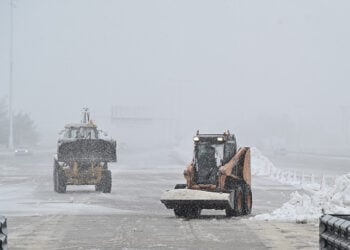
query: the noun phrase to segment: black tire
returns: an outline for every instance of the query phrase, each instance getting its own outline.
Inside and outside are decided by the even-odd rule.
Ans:
[[[184,189],[188,186],[185,184],[176,184],[174,188],[175,189]]]
[[[243,213],[244,215],[248,215],[251,214],[252,208],[252,193],[250,185],[246,184],[245,186],[244,184],[244,191],[243,189],[244,197],[244,208]]]
[[[187,212],[187,216],[185,217],[190,218],[197,218],[199,217],[201,213],[201,209],[197,207],[190,207]]]
[[[111,171],[109,170],[105,171],[104,170],[101,180],[101,191],[104,193],[111,193],[112,183],[112,178]]]
[[[66,191],[66,177],[64,171],[60,168],[56,168],[55,174],[56,184],[56,192],[61,193],[65,193]]]
[[[174,213],[177,217],[192,218],[197,218],[199,217],[201,213],[201,209],[197,207],[193,206],[180,206],[174,209]]]
[[[98,192],[102,191],[102,189],[101,184],[96,184],[95,187],[95,191],[99,191]]]
[[[240,186],[236,186],[232,192],[233,192],[232,198],[233,197],[234,208],[226,208],[225,212],[227,217],[237,216],[241,216],[243,213],[244,208],[243,199],[244,196],[242,187]]]
[[[174,213],[176,217],[186,217],[186,211],[184,207],[176,207],[178,208],[174,208]]]
[[[53,173],[53,177],[54,191],[57,192],[57,162],[58,161],[54,160]]]

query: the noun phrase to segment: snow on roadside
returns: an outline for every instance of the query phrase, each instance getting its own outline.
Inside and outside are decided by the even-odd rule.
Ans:
[[[318,190],[308,189],[303,189],[302,192],[294,191],[290,196],[290,200],[282,205],[282,207],[275,210],[269,214],[256,215],[254,218],[260,220],[277,220],[303,222],[316,221],[323,213],[346,214],[350,214],[350,173],[345,175],[344,175],[337,178],[333,187],[329,188],[323,187]]]
[[[256,176],[266,176],[285,184],[291,184],[301,190],[290,193],[290,200],[282,205],[282,207],[275,210],[271,213],[257,215],[253,218],[260,220],[275,220],[304,222],[313,221],[319,218],[323,212],[326,213],[339,213],[350,214],[350,173],[336,178],[333,187],[326,187],[325,182],[323,177],[321,184],[314,183],[312,175],[310,183],[305,183],[304,176],[300,176],[299,182],[295,173],[283,171],[275,167],[272,162],[257,149],[253,147],[251,150],[251,158],[252,174]]]
[[[251,147],[251,173],[252,175],[261,176],[270,176],[277,172],[278,171],[274,164],[255,147]]]
[[[251,151],[251,172],[253,176],[266,176],[272,179],[284,184],[295,185],[299,185],[300,183],[301,182],[297,180],[297,177],[296,172],[291,173],[293,172],[286,170],[282,170],[275,167],[273,163],[256,148],[252,146]]]
[[[280,183],[285,184],[292,185],[298,188],[305,188],[312,189],[316,190],[320,188],[320,184],[315,183],[313,174],[307,176],[309,181],[306,181],[306,176],[302,173],[298,173],[294,170],[286,169],[282,169],[275,167],[273,163],[269,159],[269,158],[262,154],[261,151],[254,147],[251,147],[251,172],[253,176],[266,176]]]

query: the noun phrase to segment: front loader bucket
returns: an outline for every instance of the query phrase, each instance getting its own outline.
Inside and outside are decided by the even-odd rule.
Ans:
[[[80,161],[103,162],[116,162],[116,141],[110,141],[99,139],[78,139],[73,141],[61,141],[58,148],[57,157],[58,161],[68,162],[69,161]]]
[[[183,205],[190,206],[195,206],[202,209],[223,209],[230,208],[232,209],[234,205],[231,193],[225,193],[204,191],[200,190],[186,189],[173,189],[175,190],[165,191],[161,197],[161,202],[169,209],[173,209]]]

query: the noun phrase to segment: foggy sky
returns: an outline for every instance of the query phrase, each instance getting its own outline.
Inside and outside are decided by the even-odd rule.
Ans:
[[[40,129],[52,131],[62,127],[64,123],[79,119],[81,107],[88,106],[100,117],[110,117],[111,105],[146,105],[156,109],[160,116],[166,116],[167,112],[176,114],[179,123],[190,123],[191,134],[195,128],[214,129],[235,128],[243,130],[248,127],[254,130],[251,122],[266,114],[285,115],[301,120],[299,112],[313,124],[317,124],[312,118],[314,114],[320,123],[333,119],[332,111],[350,107],[349,89],[350,69],[350,2],[322,0],[230,1],[179,0],[175,1],[159,0],[96,1],[78,0],[16,0],[14,15],[14,111],[25,111],[31,114]],[[9,38],[10,14],[9,0],[0,0],[0,97],[7,95],[9,78]]]

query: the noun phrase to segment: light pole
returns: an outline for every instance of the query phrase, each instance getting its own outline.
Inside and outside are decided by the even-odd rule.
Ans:
[[[9,132],[8,145],[9,149],[13,150],[13,109],[12,105],[13,91],[13,11],[14,5],[13,0],[11,0],[10,5],[10,61],[9,90]]]

